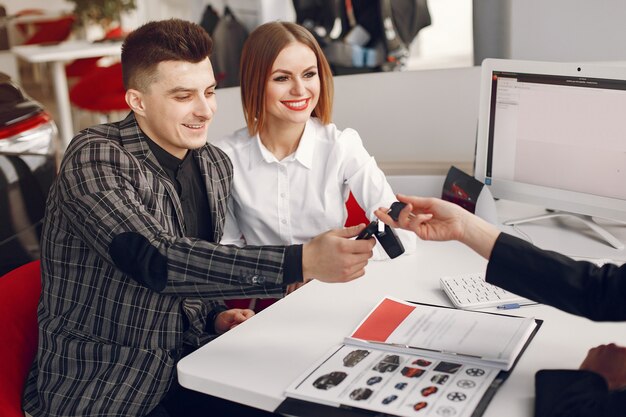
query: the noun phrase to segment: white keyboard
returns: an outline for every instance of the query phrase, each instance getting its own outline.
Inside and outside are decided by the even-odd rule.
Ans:
[[[446,277],[442,277],[440,280],[441,287],[450,299],[456,308],[465,309],[475,309],[499,306],[504,306],[511,307],[517,304],[521,305],[534,303],[532,301],[514,294],[494,285],[485,282],[484,273],[474,273],[465,275]]]

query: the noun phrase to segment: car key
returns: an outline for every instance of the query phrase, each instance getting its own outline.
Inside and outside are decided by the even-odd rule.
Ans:
[[[403,202],[395,201],[391,206],[387,213],[393,220],[397,222],[398,221],[398,217],[401,211],[406,205],[406,203],[401,203]]]

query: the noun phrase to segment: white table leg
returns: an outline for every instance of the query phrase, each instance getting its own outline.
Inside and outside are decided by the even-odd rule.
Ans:
[[[60,130],[61,146],[62,153],[66,149],[74,135],[70,103],[69,98],[68,86],[65,71],[65,66],[63,61],[52,61],[54,90],[57,104],[58,116],[57,122]]]

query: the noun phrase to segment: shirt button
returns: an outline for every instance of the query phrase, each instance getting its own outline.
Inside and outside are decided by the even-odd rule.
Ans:
[[[285,198],[285,193],[281,193],[280,196],[281,198]]]
[[[282,219],[281,222],[282,224],[286,224],[288,222],[284,219]]]

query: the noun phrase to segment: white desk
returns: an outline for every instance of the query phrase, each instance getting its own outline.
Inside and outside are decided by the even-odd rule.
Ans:
[[[59,115],[57,120],[59,127],[63,150],[65,149],[74,135],[73,128],[67,81],[65,71],[65,62],[83,58],[120,55],[122,42],[109,42],[93,43],[86,41],[75,40],[47,46],[37,45],[16,46],[11,49],[15,55],[31,63],[44,63],[48,62],[52,64],[54,91]]]
[[[444,274],[458,274],[484,269],[486,261],[459,243],[419,242],[416,253],[390,261],[372,262],[368,265],[366,276],[348,284],[326,284],[314,281],[182,360],[178,366],[179,381],[185,387],[273,412],[282,401],[284,389],[333,346],[341,343],[344,338],[385,294],[405,299],[443,305],[450,305],[444,293],[439,289],[438,278]],[[578,368],[590,347],[610,342],[626,345],[626,323],[595,323],[542,305],[524,307],[509,313],[536,317],[545,320],[543,325],[509,378],[497,393],[485,413],[485,417],[532,417],[534,397],[534,373],[540,369],[553,368]],[[559,245],[569,250],[581,251],[593,257],[625,259],[625,253],[611,248],[593,237],[554,228],[555,223],[545,221],[534,225],[525,225],[519,228],[529,233],[541,246]],[[508,213],[506,218],[532,214],[535,208],[499,202],[499,210]],[[626,241],[626,227],[610,228],[621,240]]]

